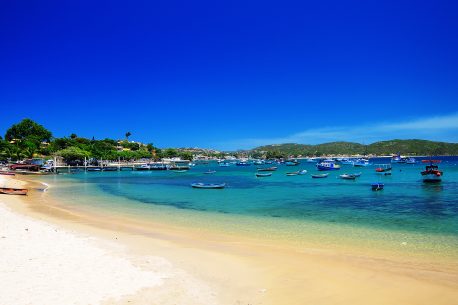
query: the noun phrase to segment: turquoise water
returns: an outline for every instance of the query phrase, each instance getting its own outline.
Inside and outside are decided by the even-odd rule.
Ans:
[[[60,175],[44,178],[57,185],[61,182],[72,182],[72,187],[58,187],[53,190],[54,194],[64,196],[72,200],[73,204],[97,206],[106,209],[116,209],[123,205],[140,214],[159,208],[167,207],[170,213],[186,211],[205,216],[219,214],[230,216],[236,222],[237,216],[244,215],[252,218],[275,219],[274,224],[283,221],[309,222],[338,225],[343,224],[355,227],[444,235],[458,237],[458,157],[445,157],[440,167],[444,172],[443,182],[436,184],[426,184],[421,181],[420,172],[425,165],[393,164],[393,176],[380,176],[375,173],[375,166],[355,168],[345,164],[340,171],[328,172],[330,177],[323,179],[312,179],[310,173],[317,173],[313,163],[304,163],[295,167],[280,166],[271,177],[255,178],[256,167],[219,167],[215,164],[197,166],[185,173],[177,173],[169,171],[152,171],[93,172],[68,175]],[[189,186],[194,182],[217,183],[225,182],[228,186],[222,190],[206,190],[194,189]],[[362,172],[362,176],[355,181],[338,179],[338,174]],[[385,190],[377,192],[372,191],[370,185],[373,181],[385,183]],[[308,175],[286,176],[286,172],[294,171],[306,168]],[[372,159],[372,163],[388,163],[389,159]],[[210,176],[203,173],[211,168],[218,171]]]

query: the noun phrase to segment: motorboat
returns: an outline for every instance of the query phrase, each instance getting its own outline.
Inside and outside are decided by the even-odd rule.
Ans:
[[[352,174],[344,174],[340,175],[341,180],[342,179],[349,180],[355,180],[356,178],[356,176]]]
[[[258,172],[263,172],[276,171],[278,167],[270,167],[266,168],[258,168]]]
[[[423,163],[428,163],[430,164],[426,166],[425,170],[421,172],[422,177],[424,182],[439,182],[442,180],[443,172],[439,170],[438,165],[435,165],[441,162],[441,160],[422,160]]]
[[[371,188],[374,192],[375,191],[383,190],[384,188],[384,184],[382,183],[373,183],[371,184]]]
[[[325,174],[312,174],[311,177],[314,178],[327,178],[329,174],[327,173],[323,173]]]
[[[226,184],[226,183],[215,184],[213,183],[192,183],[191,186],[192,188],[205,189],[221,189],[225,188]]]
[[[333,162],[324,162],[324,161],[315,165],[319,171],[325,171],[340,170],[340,165],[338,165]]]
[[[272,176],[272,173],[256,173],[256,177],[267,177]]]

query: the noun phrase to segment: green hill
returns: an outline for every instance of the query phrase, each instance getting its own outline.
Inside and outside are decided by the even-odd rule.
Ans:
[[[285,156],[292,155],[296,156],[300,155],[305,156],[336,155],[351,155],[362,154],[385,155],[394,154],[398,152],[404,155],[458,155],[458,143],[448,143],[414,139],[410,140],[396,140],[383,141],[377,142],[367,145],[351,142],[333,142],[314,145],[297,144],[293,143],[267,145],[255,148],[252,152],[267,152],[269,156]]]

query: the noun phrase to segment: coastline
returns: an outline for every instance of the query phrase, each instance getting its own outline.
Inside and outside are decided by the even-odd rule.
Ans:
[[[24,214],[37,220],[61,226],[65,230],[77,232],[98,238],[101,245],[108,241],[124,247],[127,251],[122,255],[140,258],[153,255],[169,262],[168,266],[187,279],[182,287],[184,291],[195,285],[201,289],[191,289],[196,304],[256,304],[369,304],[452,304],[458,296],[458,266],[450,262],[437,263],[434,257],[424,261],[415,260],[410,263],[408,257],[396,257],[375,256],[370,253],[356,255],[325,248],[303,248],[299,249],[281,244],[269,244],[241,236],[222,235],[218,232],[196,231],[157,223],[146,229],[143,223],[137,223],[111,215],[103,219],[98,215],[90,215],[47,205],[39,198],[45,194],[33,190],[29,198],[0,198],[0,202],[6,203],[15,213]],[[129,297],[130,304],[142,304],[142,300],[155,299],[162,294],[163,300],[157,304],[191,304],[180,300],[180,295],[149,288]],[[106,304],[127,304],[127,298]]]

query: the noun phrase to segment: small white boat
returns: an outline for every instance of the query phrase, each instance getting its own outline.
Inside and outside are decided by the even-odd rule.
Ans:
[[[192,182],[191,187],[195,188],[204,189],[221,189],[225,188],[226,184],[225,183],[215,184],[197,183],[193,183]]]
[[[272,173],[270,172],[268,173],[256,173],[256,177],[267,177],[272,176]]]
[[[355,180],[356,178],[356,176],[352,174],[343,174],[339,176],[341,177],[339,178],[346,180]]]
[[[217,172],[214,170],[209,170],[203,173],[206,174],[213,174]]]
[[[286,173],[287,176],[305,175],[307,172],[307,170],[301,170],[299,171],[298,171]]]

